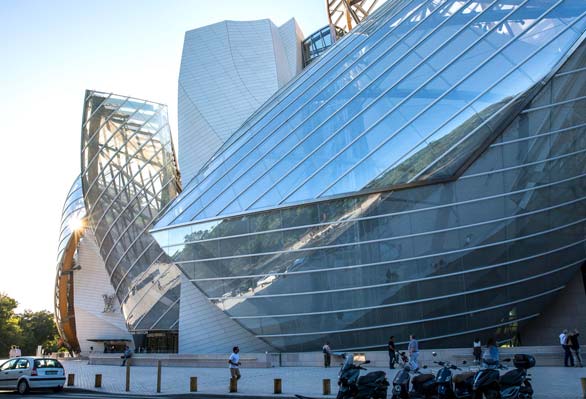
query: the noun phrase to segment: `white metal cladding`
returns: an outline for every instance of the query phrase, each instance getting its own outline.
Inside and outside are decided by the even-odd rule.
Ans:
[[[234,131],[240,127],[244,121],[278,89],[283,86],[301,70],[301,60],[300,45],[302,34],[295,20],[291,20],[277,28],[269,19],[254,21],[225,21],[186,32],[180,69],[178,103],[179,110],[178,129],[181,174],[184,182],[190,180]]]

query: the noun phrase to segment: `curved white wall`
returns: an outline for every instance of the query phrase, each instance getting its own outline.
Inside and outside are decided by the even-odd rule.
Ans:
[[[86,229],[78,247],[78,262],[82,269],[74,271],[74,301],[77,336],[82,354],[88,354],[92,345],[96,352],[103,352],[103,343],[90,341],[90,339],[129,339],[129,346],[133,347],[132,338],[127,329],[124,318],[120,310],[119,302],[114,295],[114,301],[113,312],[104,312],[104,300],[102,295],[113,295],[114,290],[111,284],[95,238],[90,229]]]
[[[301,48],[302,34],[294,18],[277,28],[269,19],[255,21],[225,21],[186,32],[180,69],[178,95],[178,115],[179,161],[183,182],[187,183],[230,135],[261,105],[279,88],[283,86],[301,70]]]

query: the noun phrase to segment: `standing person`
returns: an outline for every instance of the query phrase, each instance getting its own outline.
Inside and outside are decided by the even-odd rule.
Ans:
[[[409,361],[411,368],[413,371],[417,371],[419,369],[418,362],[419,351],[418,342],[416,339],[414,334],[410,334],[409,338],[410,340],[408,345]]]
[[[395,369],[394,365],[396,362],[396,348],[394,338],[394,336],[391,336],[388,343],[389,364],[390,369]]]
[[[578,338],[580,334],[579,333],[578,329],[574,329],[572,334],[570,335],[569,339],[570,343],[570,347],[574,355],[575,359],[575,363],[576,367],[583,367],[582,362],[580,351],[579,339]]]
[[[474,360],[475,364],[480,364],[482,356],[482,347],[480,338],[476,337],[474,340],[473,345],[473,352]]]
[[[128,359],[130,359],[132,356],[132,350],[127,346],[126,345],[123,354],[121,357],[123,360],[121,366],[125,366],[126,363]]]
[[[326,368],[330,367],[331,361],[331,349],[329,345],[329,342],[326,342],[322,348],[322,350],[324,358],[324,367]]]
[[[487,342],[487,346],[483,356],[483,361],[487,363],[489,365],[498,365],[499,359],[499,350],[496,344],[496,342],[494,338],[489,338]]]
[[[239,372],[239,367],[241,364],[239,356],[239,349],[238,345],[233,347],[233,352],[230,356],[228,361],[231,377],[233,379],[239,380],[241,377],[240,370]]]
[[[560,341],[560,343],[564,351],[564,366],[567,367],[574,367],[574,361],[572,356],[570,347],[568,330],[564,329],[560,335],[559,337]]]

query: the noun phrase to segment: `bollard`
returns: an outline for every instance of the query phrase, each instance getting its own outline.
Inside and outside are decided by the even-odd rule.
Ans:
[[[75,378],[75,374],[68,374],[67,379],[67,386],[74,386]]]
[[[190,377],[190,392],[197,392],[197,377]]]
[[[130,390],[130,366],[128,363],[126,366],[126,384],[125,388],[126,392],[129,392]]]
[[[157,393],[160,393],[161,391],[161,362],[159,359],[157,362]]]
[[[229,392],[232,393],[238,392],[237,391],[237,379],[235,378],[230,378]]]
[[[102,374],[96,374],[95,377],[95,388],[100,388],[102,385]]]
[[[276,378],[275,380],[274,378],[274,393],[277,394],[281,394],[282,392],[282,381],[280,378]]]
[[[585,398],[586,398],[586,378],[582,377],[583,378],[580,378],[582,389],[582,397]]]
[[[323,379],[323,395],[330,395],[331,391],[330,383],[330,379]]]

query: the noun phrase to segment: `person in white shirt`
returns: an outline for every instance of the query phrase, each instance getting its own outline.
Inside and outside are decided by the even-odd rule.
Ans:
[[[231,378],[236,378],[234,379],[238,380],[242,377],[241,376],[239,369],[240,364],[241,365],[240,361],[239,352],[239,348],[240,347],[237,346],[233,347],[233,352],[230,356],[228,362],[231,375]]]
[[[569,337],[568,330],[564,329],[560,335],[559,334],[560,343],[564,351],[564,366],[567,367],[574,367],[574,360],[571,353],[571,346],[569,342]]]

